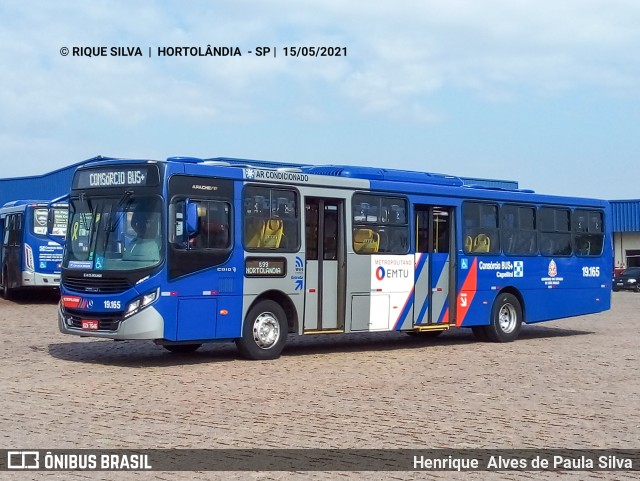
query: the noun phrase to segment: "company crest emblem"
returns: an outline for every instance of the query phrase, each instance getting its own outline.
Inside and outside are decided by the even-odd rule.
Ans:
[[[552,259],[549,263],[548,270],[548,274],[550,278],[556,277],[558,273],[557,270],[557,266],[554,260]]]

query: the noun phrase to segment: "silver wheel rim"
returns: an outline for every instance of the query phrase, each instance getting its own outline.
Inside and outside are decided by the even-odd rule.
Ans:
[[[256,345],[262,349],[270,349],[276,344],[280,337],[280,325],[275,315],[270,312],[264,312],[255,319],[253,326],[253,337]]]
[[[516,326],[517,322],[517,313],[515,307],[511,304],[508,303],[503,305],[500,309],[498,316],[499,325],[502,332],[506,334],[513,332]]]

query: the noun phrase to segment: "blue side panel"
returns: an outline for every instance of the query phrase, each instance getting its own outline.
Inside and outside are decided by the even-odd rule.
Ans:
[[[162,294],[160,311],[165,320],[165,339],[172,340],[226,339],[238,338],[241,334],[242,324],[244,253],[242,246],[242,215],[234,215],[234,244],[237,248],[233,249],[228,259],[218,266],[195,272],[170,280],[165,278],[161,286]],[[235,183],[234,196],[236,206],[241,206],[241,183]],[[186,165],[185,170],[189,170],[190,166]],[[173,171],[167,173],[182,173]],[[167,275],[166,269],[163,275]]]
[[[553,319],[558,319],[608,310],[610,307],[610,298],[603,289],[593,288],[589,289],[551,289],[547,291],[543,291],[531,292],[527,304],[527,323],[533,323]]]
[[[462,257],[460,264],[469,267],[460,271],[458,287],[460,294],[458,298],[458,326],[487,325],[490,321],[491,311],[496,295],[504,289],[514,289],[519,292],[524,302],[525,322],[532,323],[603,311],[610,308],[610,249],[606,248],[602,258],[557,257],[515,257],[488,256]]]
[[[168,340],[174,341],[178,340],[178,332],[177,334],[178,326],[177,317],[178,309],[178,296],[172,296],[170,291],[164,291],[159,300],[156,304],[156,308],[160,313],[164,320],[164,338]],[[167,286],[163,286],[164,289]]]
[[[216,337],[217,305],[217,299],[199,298],[201,299],[180,299],[178,303],[178,319],[177,340],[211,339]]]

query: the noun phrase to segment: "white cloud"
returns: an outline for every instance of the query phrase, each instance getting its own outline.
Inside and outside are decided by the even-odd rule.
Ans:
[[[329,86],[366,112],[396,112],[404,106],[422,103],[441,88],[472,88],[488,98],[509,98],[525,87],[547,94],[583,85],[639,91],[637,45],[640,38],[640,3],[624,1],[568,0],[564,2],[497,0],[484,2],[452,0],[380,2],[298,1],[284,0],[269,3],[241,1],[233,4],[154,2],[40,2],[5,6],[6,17],[16,20],[3,27],[0,38],[5,50],[0,61],[8,76],[2,81],[6,96],[20,97],[28,90],[27,112],[39,103],[53,103],[46,116],[63,116],[80,106],[107,115],[126,115],[131,105],[146,104],[132,117],[141,119],[169,109],[179,115],[211,120],[237,102],[243,111],[288,79],[302,86],[314,83]],[[348,58],[307,60],[286,58],[209,58],[97,59],[62,57],[57,53],[61,46],[140,46],[155,49],[159,46],[239,46],[244,50],[263,44],[280,47],[290,44],[347,46]]]

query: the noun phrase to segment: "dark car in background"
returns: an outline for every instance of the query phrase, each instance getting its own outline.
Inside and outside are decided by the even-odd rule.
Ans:
[[[613,291],[628,290],[632,290],[636,292],[640,292],[640,267],[632,267],[625,269],[618,275],[614,277],[612,283],[612,287]]]

